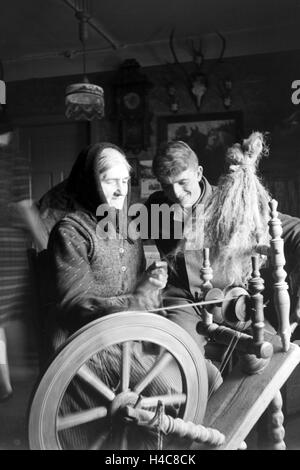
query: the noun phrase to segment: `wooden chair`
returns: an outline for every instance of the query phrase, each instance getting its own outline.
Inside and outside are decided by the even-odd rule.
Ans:
[[[33,311],[32,319],[35,332],[39,365],[40,369],[43,369],[44,365],[47,360],[46,323],[45,321],[46,317],[45,307],[47,291],[47,270],[49,269],[47,265],[47,254],[46,250],[39,252],[33,248],[27,249],[27,254],[29,266],[30,280],[32,296],[32,313]]]

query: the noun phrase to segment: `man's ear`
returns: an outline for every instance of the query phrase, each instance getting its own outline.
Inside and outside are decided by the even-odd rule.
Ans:
[[[197,171],[197,175],[199,183],[200,182],[202,178],[203,174],[203,168],[202,166],[198,166]]]

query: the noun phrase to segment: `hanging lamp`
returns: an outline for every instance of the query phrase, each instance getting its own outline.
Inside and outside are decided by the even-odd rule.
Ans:
[[[65,114],[68,119],[79,120],[90,120],[103,118],[104,114],[104,94],[103,90],[100,86],[90,83],[86,75],[86,43],[88,36],[88,26],[87,22],[89,18],[86,6],[86,1],[82,1],[82,9],[76,11],[75,15],[79,23],[79,38],[82,44],[83,70],[83,78],[82,82],[69,85],[66,89],[65,100],[66,109]]]

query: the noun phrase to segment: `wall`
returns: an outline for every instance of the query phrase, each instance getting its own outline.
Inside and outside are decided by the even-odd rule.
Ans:
[[[300,195],[297,189],[300,177],[299,172],[298,156],[300,145],[300,118],[293,121],[287,119],[295,112],[300,115],[298,109],[291,101],[291,85],[293,81],[300,78],[300,51],[273,53],[226,59],[215,68],[214,72],[209,78],[209,87],[199,113],[218,112],[225,112],[218,89],[219,78],[230,76],[233,81],[232,104],[230,111],[240,110],[243,114],[243,130],[246,137],[253,129],[269,133],[270,156],[262,165],[262,170],[276,196],[280,196],[281,209],[300,216]],[[41,124],[46,121],[64,120],[64,92],[67,85],[80,79],[76,76],[28,80],[8,83],[8,103],[10,112],[17,124],[21,126],[30,122]],[[178,90],[180,115],[191,114],[197,115],[197,111],[184,84],[184,76],[176,66],[169,64],[164,66],[147,67],[142,70],[152,84],[147,96],[149,110],[151,118],[149,122],[149,144],[146,149],[133,156],[142,159],[152,158],[157,146],[157,117],[162,116],[170,116],[169,100],[166,88],[167,81],[172,80]],[[92,125],[92,140],[106,140],[121,144],[119,134],[119,125],[116,114],[113,83],[117,75],[115,71],[99,74],[93,74],[89,76],[90,81],[99,84],[104,87],[106,102],[106,118]],[[193,67],[190,62],[184,65],[188,71],[193,72]],[[209,61],[205,65],[209,69],[213,61]]]

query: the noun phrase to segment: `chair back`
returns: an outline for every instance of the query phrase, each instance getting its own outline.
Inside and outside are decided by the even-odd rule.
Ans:
[[[49,267],[47,259],[47,250],[38,252],[33,248],[29,248],[27,252],[29,267],[31,291],[32,293],[32,301],[33,313],[32,317],[36,338],[37,349],[40,368],[41,368],[47,358],[47,336],[46,323],[47,313],[46,309],[47,299],[49,296]]]

